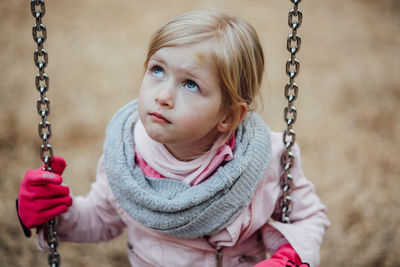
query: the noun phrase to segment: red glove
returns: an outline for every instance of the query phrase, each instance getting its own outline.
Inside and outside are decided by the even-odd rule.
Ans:
[[[66,163],[64,159],[60,157],[54,157],[51,162],[50,165],[54,172],[54,173],[42,170],[43,166],[36,170],[28,170],[25,175],[21,183],[17,201],[17,214],[24,229],[25,235],[30,236],[30,229],[37,227],[54,218],[58,215],[67,211],[68,207],[72,205],[72,199],[69,195],[70,190],[68,186],[61,185],[62,181],[62,177],[61,176],[66,166]]]
[[[270,258],[261,262],[254,266],[255,267],[283,267],[290,266],[288,267],[306,266],[310,266],[307,264],[302,264],[301,260],[293,248],[289,243],[280,246]]]

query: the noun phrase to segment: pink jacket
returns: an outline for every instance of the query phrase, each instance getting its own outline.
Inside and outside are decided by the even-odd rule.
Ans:
[[[86,242],[93,242],[106,241],[116,237],[127,227],[128,241],[128,254],[132,266],[189,266],[193,267],[238,266],[253,266],[264,259],[266,252],[272,254],[282,243],[289,242],[303,261],[309,263],[311,267],[320,265],[319,250],[325,230],[329,225],[328,217],[324,214],[326,210],[315,193],[313,185],[305,177],[301,169],[299,149],[296,145],[294,151],[296,160],[291,172],[294,178],[294,188],[291,194],[293,202],[291,217],[293,223],[285,224],[270,218],[277,209],[277,203],[281,194],[280,177],[283,171],[280,162],[280,157],[284,149],[280,133],[271,133],[271,141],[272,145],[271,158],[263,180],[257,188],[250,204],[227,228],[218,233],[211,236],[188,240],[162,234],[141,225],[130,217],[122,208],[114,196],[109,185],[104,168],[103,156],[99,160],[96,180],[92,185],[91,190],[86,197],[79,196],[74,198],[74,203],[67,212],[59,216],[59,224],[57,230],[61,241]],[[46,249],[42,231],[38,233],[38,244],[40,249]]]

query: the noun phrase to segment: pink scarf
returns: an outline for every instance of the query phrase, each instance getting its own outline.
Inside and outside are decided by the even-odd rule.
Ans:
[[[163,178],[167,177],[173,179],[181,181],[192,186],[199,184],[204,181],[225,161],[229,161],[233,159],[233,153],[232,151],[235,145],[235,135],[225,144],[218,148],[219,138],[214,144],[212,148],[199,157],[191,161],[181,161],[177,159],[168,151],[164,145],[155,141],[149,137],[143,125],[140,120],[137,121],[134,131],[135,155],[136,163],[142,170],[145,175],[152,178]]]

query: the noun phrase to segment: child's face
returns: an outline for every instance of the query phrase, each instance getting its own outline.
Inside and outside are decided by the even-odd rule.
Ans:
[[[218,78],[215,73],[209,52],[209,48],[206,43],[200,43],[180,46],[160,48],[150,59],[140,88],[139,105],[139,112],[140,118],[149,136],[156,141],[164,144],[174,156],[181,160],[188,160],[209,149],[216,139],[219,133],[227,130],[224,123],[228,112],[221,110],[222,96]]]

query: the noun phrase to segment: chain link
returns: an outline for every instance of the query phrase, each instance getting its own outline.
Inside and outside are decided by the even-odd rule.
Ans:
[[[282,195],[279,202],[279,206],[281,211],[281,221],[285,223],[290,223],[290,217],[289,217],[292,207],[292,201],[290,195],[293,183],[293,178],[291,174],[291,168],[293,167],[295,159],[292,150],[293,145],[295,144],[296,136],[293,126],[297,118],[297,111],[293,104],[298,95],[298,87],[295,81],[300,69],[300,64],[296,57],[296,53],[299,52],[301,45],[301,39],[297,32],[298,28],[301,26],[303,17],[302,12],[298,9],[298,5],[302,0],[290,0],[294,5],[293,9],[289,11],[288,18],[288,24],[292,31],[287,40],[287,49],[290,53],[290,57],[286,63],[286,73],[289,77],[289,81],[285,86],[284,94],[288,102],[287,106],[284,109],[284,120],[286,123],[286,128],[283,133],[283,142],[286,148],[281,157],[281,162],[284,172],[281,178]]]
[[[45,14],[45,5],[44,0],[31,0],[31,13],[36,21],[32,29],[32,36],[34,41],[37,45],[37,48],[34,52],[34,62],[39,72],[35,78],[35,86],[40,95],[39,99],[37,101],[37,111],[41,118],[41,120],[38,125],[38,133],[42,141],[40,148],[40,157],[44,164],[43,170],[52,172],[53,171],[50,166],[51,159],[53,158],[53,149],[49,141],[52,134],[51,125],[48,120],[48,116],[50,113],[50,102],[46,95],[46,94],[49,89],[49,77],[45,72],[48,62],[48,54],[43,47],[43,45],[47,38],[47,32],[46,28],[42,23],[42,19]],[[60,254],[57,252],[58,242],[57,234],[55,229],[56,225],[56,220],[54,219],[47,223],[48,229],[47,242],[50,248],[50,252],[48,256],[48,262],[51,267],[56,267],[60,266]]]

